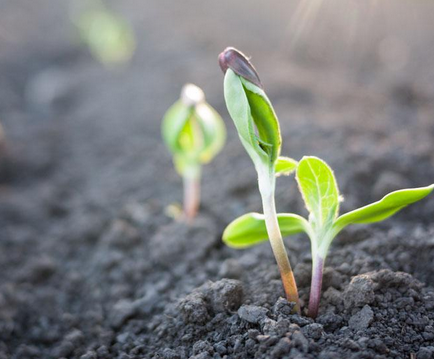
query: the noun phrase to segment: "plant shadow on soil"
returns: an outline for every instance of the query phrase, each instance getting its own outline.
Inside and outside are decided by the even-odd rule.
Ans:
[[[8,135],[8,152],[0,164],[0,358],[28,359],[45,358],[115,359],[162,358],[170,359],[243,358],[434,358],[434,251],[433,198],[429,198],[382,224],[350,227],[337,238],[327,259],[320,312],[317,320],[291,314],[291,305],[284,299],[278,271],[268,243],[241,252],[227,248],[221,243],[221,235],[227,223],[247,211],[261,211],[253,167],[243,150],[226,113],[221,93],[222,78],[214,57],[224,47],[185,51],[185,46],[200,40],[200,35],[181,41],[178,36],[161,44],[157,35],[149,35],[130,67],[111,72],[98,65],[78,45],[61,45],[62,36],[50,42],[35,38],[36,48],[29,46],[24,53],[35,61],[30,64],[10,45],[0,59],[0,117]],[[282,58],[269,59],[280,71],[267,73],[267,88],[282,122],[283,154],[320,156],[333,166],[344,197],[343,212],[378,199],[392,189],[431,184],[434,178],[434,87],[414,88],[411,75],[398,83],[388,80],[370,80],[368,94],[339,71],[334,74],[341,90],[329,93],[329,84]],[[207,84],[210,101],[225,116],[228,127],[228,143],[221,155],[204,170],[202,211],[191,227],[171,220],[163,214],[166,206],[181,197],[181,185],[159,136],[160,117],[189,75]],[[299,286],[302,303],[307,304],[310,280],[310,245],[302,234],[285,240]],[[277,182],[278,210],[305,213],[291,178],[282,177]],[[49,1],[34,13],[34,21],[41,23],[54,17],[53,33],[59,32],[62,15],[49,13]],[[148,33],[161,6],[154,2],[141,29]],[[215,73],[206,74],[196,64],[212,62]],[[181,62],[169,62],[170,54],[185,54]],[[261,46],[260,40],[246,41],[245,46]],[[217,43],[227,44],[223,34]]]

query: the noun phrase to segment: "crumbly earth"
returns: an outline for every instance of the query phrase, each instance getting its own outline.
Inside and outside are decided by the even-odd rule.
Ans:
[[[0,2],[0,120],[7,136],[7,152],[0,153],[0,359],[22,359],[257,358],[434,358],[434,198],[429,198],[379,225],[350,227],[337,238],[326,261],[323,295],[317,320],[291,314],[291,305],[284,298],[278,271],[268,243],[241,252],[226,248],[220,237],[227,223],[247,211],[261,211],[254,169],[241,145],[224,105],[221,74],[215,59],[224,46],[234,45],[251,55],[282,124],[283,154],[298,158],[306,154],[323,157],[334,169],[345,200],[341,205],[343,212],[378,199],[390,190],[434,183],[434,57],[433,4],[426,2],[384,2],[381,7],[369,7],[368,2],[352,3],[354,25],[339,11],[348,1],[323,6],[309,16],[282,1],[237,1],[206,2],[197,0],[177,2],[166,0],[111,2],[135,27],[139,46],[129,66],[107,69],[95,62],[75,40],[67,11],[74,1],[41,0],[33,1]],[[181,183],[160,138],[160,119],[186,81],[203,87],[211,104],[224,116],[228,129],[228,144],[212,164],[204,168],[201,214],[190,227],[165,216],[167,206],[181,199]],[[300,235],[285,240],[304,306],[308,299],[311,261],[307,237]],[[277,182],[277,210],[306,214],[292,178],[282,177]]]

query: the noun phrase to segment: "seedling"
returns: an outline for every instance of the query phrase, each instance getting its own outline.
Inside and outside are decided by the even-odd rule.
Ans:
[[[325,162],[316,157],[303,157],[296,168],[296,179],[305,204],[309,214],[308,220],[296,214],[286,213],[277,215],[282,235],[286,236],[301,232],[305,232],[310,237],[313,264],[312,269],[312,275],[308,315],[313,318],[317,317],[319,306],[322,283],[324,263],[330,246],[333,240],[343,228],[351,224],[359,224],[379,222],[388,218],[407,206],[422,199],[432,192],[434,185],[425,187],[399,190],[390,193],[377,202],[373,203],[339,216],[339,207],[340,197],[338,187],[332,170]],[[231,247],[244,248],[260,243],[267,240],[266,219],[262,215],[255,213],[249,213],[233,221],[226,229],[223,236],[224,242]]]
[[[133,55],[136,47],[136,43],[133,30],[128,22],[123,19],[120,15],[108,8],[102,0],[92,0],[86,2],[85,8],[78,14],[73,16],[72,20],[78,28],[81,41],[88,47],[93,57],[105,65],[112,65],[125,63],[129,61]]]
[[[176,169],[183,178],[184,192],[184,216],[187,221],[191,222],[198,210],[200,201],[200,182],[202,165],[208,163],[214,158],[224,145],[226,134],[224,122],[217,112],[205,101],[205,95],[200,88],[192,84],[186,84],[182,90],[180,100],[170,107],[164,117],[162,127],[162,136],[167,146],[173,155],[173,161]]]
[[[295,164],[293,160],[283,157],[279,157],[281,146],[281,139],[279,122],[271,103],[263,89],[259,76],[251,63],[242,53],[233,48],[227,48],[219,57],[220,66],[225,74],[224,85],[224,94],[227,107],[235,125],[242,143],[253,162],[258,175],[259,190],[261,195],[266,229],[266,234],[270,240],[271,246],[279,268],[284,289],[288,300],[295,303],[295,311],[299,312],[299,301],[297,288],[292,270],[280,232],[276,212],[274,195],[275,191],[275,178],[277,172],[289,172],[295,168]]]

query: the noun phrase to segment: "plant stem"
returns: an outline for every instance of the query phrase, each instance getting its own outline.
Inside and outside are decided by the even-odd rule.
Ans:
[[[184,207],[184,216],[187,222],[191,223],[198,211],[199,206],[200,202],[200,173],[196,174],[198,175],[190,176],[186,175],[183,177],[184,197],[183,205]]]
[[[263,208],[266,226],[271,246],[279,268],[284,290],[288,301],[295,303],[294,311],[300,314],[300,309],[298,292],[294,276],[288,257],[281,234],[275,207],[274,192],[274,182],[269,183],[264,189],[264,182],[262,181],[260,175],[259,180],[260,190],[262,198]]]
[[[309,302],[308,315],[312,318],[316,318],[318,314],[321,292],[323,276],[324,259],[318,255],[313,259],[312,275],[310,295]]]

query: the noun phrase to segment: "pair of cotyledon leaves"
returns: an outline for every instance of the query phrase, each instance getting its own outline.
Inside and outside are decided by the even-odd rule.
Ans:
[[[302,232],[306,232],[313,243],[315,248],[319,250],[324,258],[331,242],[342,229],[351,224],[377,222],[386,219],[410,204],[419,201],[433,191],[434,185],[419,188],[398,190],[389,194],[379,201],[339,216],[339,190],[332,170],[325,162],[316,157],[305,157],[299,162],[286,157],[279,157],[281,145],[281,139],[278,119],[268,98],[262,88],[236,73],[230,68],[226,68],[224,87],[225,98],[229,113],[233,119],[242,143],[253,161],[257,170],[261,168],[267,168],[270,174],[288,174],[296,170],[296,178],[306,206],[309,212],[309,220],[298,215],[289,213],[278,214],[278,221],[282,235],[286,236]],[[245,248],[262,242],[268,239],[264,216],[258,213],[249,213],[238,218],[227,227],[223,235],[223,240],[227,245],[237,248]]]
[[[308,220],[296,214],[288,213],[278,214],[278,221],[282,236],[286,236],[303,232],[307,233],[311,240],[315,241],[318,248],[325,245],[324,252],[335,237],[342,229],[351,224],[359,224],[379,222],[388,218],[407,206],[422,199],[432,192],[434,185],[418,188],[398,190],[385,196],[381,200],[339,216],[339,192],[333,172],[325,162],[316,157],[304,157],[296,167],[296,178],[306,206],[310,214]],[[223,236],[224,242],[231,247],[244,248],[266,241],[268,237],[263,215],[258,213],[248,213],[233,221],[226,229]]]

